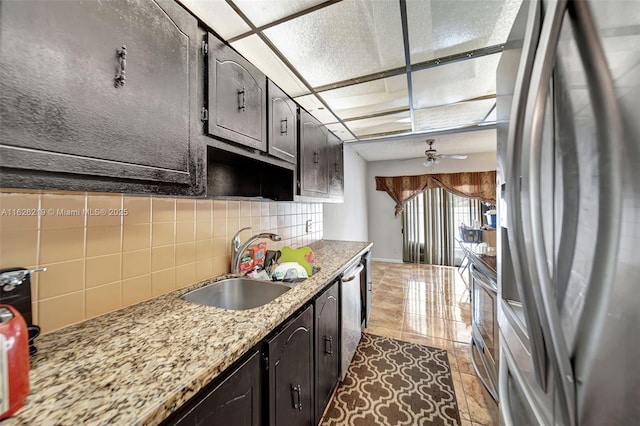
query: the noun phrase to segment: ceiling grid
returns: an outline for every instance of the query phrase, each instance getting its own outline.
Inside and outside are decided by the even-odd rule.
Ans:
[[[495,125],[495,71],[509,31],[522,0],[282,0],[180,0],[208,25],[298,102],[342,139],[360,147],[364,143],[396,143],[403,139],[422,146],[427,136],[464,132],[475,129],[486,132]],[[439,144],[441,151],[455,148]]]

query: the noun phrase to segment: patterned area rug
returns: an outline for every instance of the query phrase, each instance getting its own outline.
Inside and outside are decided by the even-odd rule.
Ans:
[[[461,425],[446,350],[438,349],[384,337],[363,333],[362,338],[348,371],[345,379],[339,386],[331,401],[321,424],[325,426],[334,425],[366,426],[377,425]]]

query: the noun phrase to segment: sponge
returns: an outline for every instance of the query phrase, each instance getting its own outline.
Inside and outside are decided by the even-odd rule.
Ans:
[[[313,252],[310,247],[303,247],[296,249],[290,247],[286,246],[281,249],[281,255],[280,262],[296,262],[302,266],[306,271],[309,277],[314,272],[312,267],[315,261]]]

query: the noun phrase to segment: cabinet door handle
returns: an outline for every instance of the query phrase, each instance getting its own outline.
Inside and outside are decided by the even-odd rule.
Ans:
[[[287,118],[280,120],[280,131],[281,135],[288,135],[288,118]]]
[[[302,408],[301,397],[301,385],[299,384],[291,387],[293,404],[293,408],[299,411],[302,411],[303,407]]]
[[[117,55],[119,66],[118,72],[116,74],[114,81],[114,85],[116,88],[121,87],[125,85],[126,75],[125,77],[126,62],[127,50],[126,45],[122,45],[121,49],[117,49]]]
[[[314,151],[314,164],[319,164],[320,157],[320,153],[318,151]]]
[[[337,162],[335,163],[334,164],[335,168],[335,172],[339,172],[340,171],[339,167],[339,163]]]
[[[325,353],[330,355],[333,356],[332,344],[333,340],[332,336],[325,336]],[[327,343],[328,345],[328,350],[327,347]]]
[[[245,86],[244,88],[243,86],[242,90],[239,90],[238,93],[238,101],[239,105],[238,109],[241,111],[245,111],[246,109]]]

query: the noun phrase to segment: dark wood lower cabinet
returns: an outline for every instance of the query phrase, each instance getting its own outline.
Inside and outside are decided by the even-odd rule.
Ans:
[[[339,305],[338,301],[339,293],[339,283],[337,282],[332,285],[321,295],[315,300],[315,349],[316,357],[315,380],[315,398],[316,402],[315,417],[315,424],[319,423],[322,415],[331,397],[334,388],[338,381],[340,368],[339,359],[340,354],[339,323]]]
[[[268,356],[268,387],[269,391],[268,418],[270,426],[301,426],[312,425],[314,421],[314,402],[313,373],[314,369],[313,354],[313,306],[309,306],[301,313],[287,324],[283,329],[267,342],[265,351]]]
[[[190,401],[177,413],[166,421],[165,425],[193,426],[206,425],[258,426],[262,424],[262,408],[260,353],[256,350],[251,356],[221,382],[212,389],[204,391],[202,396],[197,395]]]

